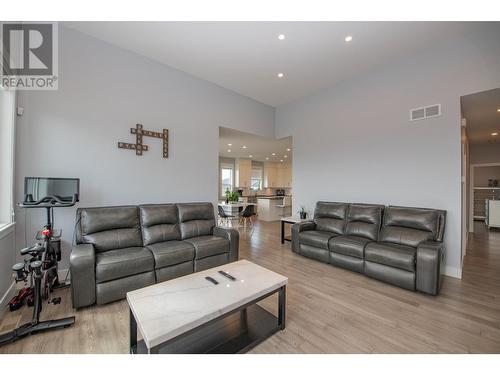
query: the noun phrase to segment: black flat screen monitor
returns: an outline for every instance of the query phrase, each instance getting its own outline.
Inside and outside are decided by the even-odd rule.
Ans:
[[[78,202],[79,190],[79,184],[80,180],[77,178],[57,178],[35,177],[25,177],[24,192],[24,201],[38,201],[48,196],[58,196],[61,200],[71,202],[76,193]]]

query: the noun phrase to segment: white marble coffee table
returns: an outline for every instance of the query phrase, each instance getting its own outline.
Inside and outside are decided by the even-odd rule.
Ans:
[[[288,278],[245,260],[231,263],[126,293],[130,311],[130,353],[236,353],[245,352],[274,333],[285,328],[285,296]],[[272,314],[255,303],[275,293],[279,294],[278,317]],[[220,269],[235,277],[237,281],[232,281],[218,273]],[[220,283],[216,285],[205,279],[206,275],[213,278]],[[138,329],[143,339],[137,342]]]

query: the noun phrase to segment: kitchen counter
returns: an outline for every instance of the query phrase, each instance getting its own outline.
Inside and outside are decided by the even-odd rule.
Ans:
[[[272,196],[268,197],[261,197],[257,198],[259,215],[259,220],[266,221],[279,221],[283,214],[283,207],[281,207],[283,200],[284,196]]]

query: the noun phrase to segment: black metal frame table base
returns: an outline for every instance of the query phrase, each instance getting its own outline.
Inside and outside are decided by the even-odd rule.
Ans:
[[[137,323],[133,314],[130,309],[130,354],[223,354],[242,353],[246,352],[280,330],[285,330],[286,290],[286,285],[275,290],[219,317],[163,343],[149,349],[143,340],[137,340]],[[278,292],[278,317],[256,304],[260,301]]]
[[[281,220],[281,244],[284,244],[285,241],[287,241],[291,242],[291,238],[285,236],[285,223],[294,225],[297,221]]]

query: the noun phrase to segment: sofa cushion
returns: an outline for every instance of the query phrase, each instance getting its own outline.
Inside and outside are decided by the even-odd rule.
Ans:
[[[215,218],[213,205],[210,203],[185,203],[181,204],[177,204],[180,223],[181,239],[185,239],[193,237],[212,235],[213,229],[215,225]]]
[[[148,245],[160,242],[176,240],[180,240],[181,236],[178,218],[178,207],[174,204],[160,204],[156,205],[145,205],[139,206],[141,227],[144,243],[144,245]]]
[[[392,206],[385,209],[383,224],[379,239],[381,241],[415,247],[421,242],[438,238],[440,231],[440,211],[436,210],[404,207],[394,207]]]
[[[416,249],[408,246],[382,242],[371,242],[366,245],[365,250],[365,260],[389,266],[410,271],[415,271],[415,263]]]
[[[350,204],[348,209],[346,233],[347,235],[351,235],[359,237],[364,237],[371,240],[376,241],[380,230],[384,206],[380,205],[354,204]]]
[[[315,209],[314,217],[314,221],[316,225],[316,230],[320,231],[331,232],[337,234],[344,234],[348,204],[344,203],[328,202],[318,202]]]
[[[138,246],[142,246],[142,237],[140,229],[138,210],[137,206],[118,206],[116,207],[83,208],[77,209],[77,219],[80,225],[77,229],[77,239],[78,243],[88,243],[93,244],[97,252]]]
[[[229,252],[229,241],[225,238],[210,235],[208,236],[193,237],[185,240],[193,245],[195,249],[195,259],[200,259],[211,256]]]
[[[146,247],[131,247],[127,248],[119,249],[96,254],[96,282],[98,283],[116,279],[154,270],[154,261],[152,253]]]
[[[313,230],[304,231],[299,233],[299,240],[300,244],[303,244],[328,250],[328,243],[330,239],[336,235],[335,233],[323,231]]]
[[[367,243],[371,242],[371,240],[363,237],[351,236],[338,236],[330,239],[328,244],[330,251],[341,254],[359,258],[364,258],[364,249]]]
[[[155,263],[155,269],[159,269],[168,266],[174,265],[188,261],[194,260],[195,256],[195,249],[192,244],[184,241],[168,241],[164,242],[160,242],[149,245],[148,246],[153,255]]]

